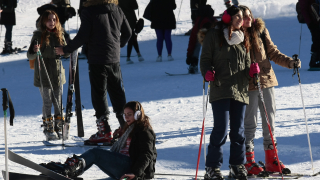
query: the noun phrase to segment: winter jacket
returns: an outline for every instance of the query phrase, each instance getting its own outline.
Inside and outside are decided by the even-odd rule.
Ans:
[[[210,28],[212,23],[218,21],[213,17],[214,13],[210,5],[209,7],[206,6],[201,9],[199,9],[199,13],[195,23],[192,29],[191,35],[190,35],[188,47],[187,52],[187,57],[192,57],[194,52],[194,50],[198,41],[197,38],[197,34],[200,29],[204,28],[208,29]],[[210,6],[211,11],[206,9],[207,8],[209,8]],[[208,11],[205,11],[206,10]],[[205,13],[206,12],[208,13]]]
[[[311,7],[312,4],[315,3],[315,0],[299,0],[300,8],[301,9],[301,13],[305,21],[308,26],[312,24],[316,24],[317,22],[315,18],[312,13],[313,13]]]
[[[248,90],[250,77],[249,75],[250,65],[250,54],[246,52],[245,46],[241,43],[236,45],[229,45],[221,32],[217,29],[211,28],[206,34],[202,46],[202,52],[200,62],[200,69],[204,78],[207,71],[212,69],[213,66],[215,73],[215,80],[212,82],[210,82],[210,102],[222,99],[226,99],[231,98],[244,103],[248,104],[249,102]],[[223,36],[222,40],[223,40],[221,48],[220,46],[221,36]]]
[[[138,9],[138,5],[136,0],[118,0],[119,4],[118,4],[121,8],[126,17],[129,24],[132,30],[135,28],[137,20],[137,18],[134,10]]]
[[[3,11],[1,14],[0,23],[2,25],[16,25],[16,22],[15,9],[17,6],[17,0],[9,0],[10,5],[9,6],[13,7],[13,8],[12,12],[7,12]]]
[[[176,27],[176,21],[175,16],[173,10],[176,9],[176,5],[175,0],[153,0],[149,3],[151,3],[152,14],[150,15],[152,16],[151,23],[151,28],[154,29],[175,29]]]
[[[76,12],[74,8],[72,7],[68,7],[58,6],[54,4],[46,4],[42,6],[38,8],[37,7],[37,11],[40,16],[47,10],[51,10],[57,13],[59,20],[62,25],[71,17],[75,16],[76,14]],[[41,18],[39,17],[37,21]]]
[[[130,172],[134,174],[136,177],[134,178],[138,180],[147,179],[152,179],[154,176],[155,170],[155,166],[157,155],[157,153],[155,145],[156,136],[153,130],[149,128],[138,127],[134,129],[134,130],[131,134],[131,142],[129,148],[129,155],[132,163],[131,165]]]
[[[29,60],[31,60],[36,59],[34,67],[34,86],[39,87],[41,87],[39,73],[39,67],[37,57],[37,53],[33,52],[34,42],[37,38],[39,44],[41,44],[41,45],[40,50],[41,53],[45,64],[45,68],[44,69],[43,65],[41,61],[41,73],[42,83],[44,87],[50,87],[49,81],[46,74],[45,69],[46,68],[47,71],[51,82],[53,87],[60,87],[60,82],[59,71],[61,68],[61,74],[62,84],[66,84],[65,74],[65,70],[62,65],[62,67],[60,67],[60,62],[59,57],[55,54],[54,50],[54,46],[60,46],[60,45],[54,33],[49,32],[47,32],[51,34],[49,38],[50,42],[48,47],[45,43],[45,40],[41,43],[41,38],[42,32],[38,30],[34,32],[31,42],[30,47],[27,53],[27,56]],[[65,53],[64,57],[68,57],[70,55]],[[64,39],[63,38],[64,44],[62,45],[66,45],[66,43]]]
[[[272,42],[269,32],[265,26],[264,22],[261,18],[257,18],[256,21],[255,25],[259,32],[257,33],[261,34],[264,30],[265,32],[265,38],[266,46],[265,48],[262,40],[260,36],[259,41],[261,51],[259,52],[255,50],[255,52],[254,50],[255,56],[252,49],[250,54],[251,60],[257,62],[260,68],[260,73],[259,73],[261,88],[266,88],[271,87],[279,85],[278,84],[274,71],[271,65],[270,61],[274,61],[277,64],[283,67],[289,68],[289,64],[293,59],[283,54],[278,50],[276,45]],[[251,79],[249,87],[249,91],[256,90],[257,90],[257,88],[253,83],[253,79]]]
[[[107,64],[120,62],[120,47],[124,47],[130,38],[132,32],[124,14],[119,6],[108,2],[108,0],[97,0],[93,1],[87,1],[85,4],[86,7],[82,10],[81,15],[81,25],[77,34],[74,39],[69,42],[62,50],[66,53],[70,53],[77,49],[85,43],[88,42],[88,63],[93,64]]]

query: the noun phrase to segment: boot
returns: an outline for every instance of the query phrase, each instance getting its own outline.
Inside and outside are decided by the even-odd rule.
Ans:
[[[248,173],[248,176],[253,175],[258,175],[258,176],[262,175],[264,171],[262,167],[261,167],[255,162],[254,155],[254,151],[250,152],[246,152],[246,160],[247,160],[244,166],[245,166],[246,169]]]
[[[265,171],[270,172],[279,172],[278,161],[277,163],[276,154],[276,150],[272,149],[270,150],[265,150]],[[287,168],[286,168],[284,164],[279,160],[280,163],[280,167],[283,174],[289,174],[292,172]]]
[[[97,133],[92,135],[85,143],[93,144],[102,143],[111,143],[112,139],[112,134],[111,129],[107,121],[108,121],[108,117],[104,116],[101,116],[100,118],[96,120],[97,127],[98,131]]]
[[[133,64],[134,62],[128,57],[126,61],[127,64]]]
[[[141,54],[138,54],[138,58],[139,62],[145,61],[144,60],[144,59]]]
[[[43,123],[42,127],[44,127],[44,131],[42,132],[45,134],[46,138],[47,141],[56,140],[58,139],[58,137],[54,129],[53,120],[52,116],[49,117],[44,119],[43,118]]]
[[[194,74],[198,73],[198,66],[196,65],[190,65],[188,69],[188,73],[190,74]]]
[[[242,180],[247,180],[247,171],[244,165],[240,164],[242,165],[229,165],[230,171],[229,176],[235,179]]]
[[[224,179],[221,173],[220,168],[218,168],[206,167],[206,173],[204,177],[204,180],[222,180]]]
[[[62,164],[59,162],[52,162],[45,164],[47,163],[41,163],[40,165],[55,172],[71,178],[75,178],[78,176],[79,176],[84,173],[85,164],[85,160],[75,155],[74,154],[72,158],[67,158],[66,162],[63,164]]]
[[[320,71],[320,53],[314,52],[312,52],[312,53],[309,65],[310,67],[310,69],[319,69]]]
[[[61,139],[63,137],[62,130],[64,122],[64,117],[63,117],[59,115],[60,116],[55,116],[55,124],[54,128],[57,134],[59,139]]]
[[[4,43],[4,47],[2,53],[1,51],[2,56],[4,54],[12,54],[13,52],[12,46],[12,42],[9,42],[5,40]]]

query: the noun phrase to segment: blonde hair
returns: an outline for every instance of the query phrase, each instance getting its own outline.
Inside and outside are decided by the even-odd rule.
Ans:
[[[58,41],[60,45],[62,45],[64,44],[63,37],[63,29],[60,23],[58,16],[54,11],[50,10],[46,10],[41,16],[37,26],[40,29],[42,33],[41,38],[41,44],[43,40],[48,47],[50,43],[49,36],[50,38],[50,34],[47,30],[47,28],[46,24],[48,20],[49,15],[51,14],[56,16],[56,22],[55,27],[56,31],[54,32],[56,37],[58,38]]]

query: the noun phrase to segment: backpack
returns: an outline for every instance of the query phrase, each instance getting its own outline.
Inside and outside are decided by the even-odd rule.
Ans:
[[[305,24],[306,23],[303,16],[301,12],[300,2],[298,1],[296,4],[297,20],[298,18],[299,23]]]
[[[17,1],[15,0],[0,0],[0,7],[3,11],[4,12],[6,13],[7,11],[7,13],[14,12],[14,8],[18,7],[17,6]]]

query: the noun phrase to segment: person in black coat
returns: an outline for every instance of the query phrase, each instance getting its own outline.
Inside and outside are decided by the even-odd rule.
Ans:
[[[17,0],[2,0],[0,6],[1,11],[2,9],[0,21],[0,25],[4,25],[6,29],[3,52],[2,50],[1,54],[4,54],[13,53],[12,42],[12,30],[14,25],[16,25],[16,22],[15,9],[17,6]]]
[[[175,1],[176,0],[153,0],[149,3],[151,3],[151,13],[152,11],[151,17],[152,15],[151,22],[151,29],[155,29],[157,37],[157,43],[158,57],[156,61],[157,62],[161,62],[162,60],[162,54],[163,42],[165,39],[168,55],[168,61],[172,61],[174,60],[171,55],[172,51],[172,49],[171,31],[176,28],[176,21],[175,16],[173,10],[177,8]]]
[[[124,47],[130,38],[132,32],[128,22],[124,14],[119,6],[117,6],[118,2],[117,0],[89,0],[84,4],[85,8],[81,11],[81,24],[78,32],[74,39],[69,41],[68,45],[64,47],[56,47],[56,53],[58,54],[71,53],[87,42],[88,44],[88,53],[89,75],[91,86],[91,94],[92,102],[97,120],[98,132],[90,137],[90,139],[85,142],[90,144],[103,143],[110,143],[112,139],[111,129],[108,122],[110,112],[108,106],[107,95],[108,93],[113,107],[113,112],[115,112],[121,128],[123,128],[125,124],[122,114],[123,114],[123,107],[126,101],[121,72],[120,63],[120,47]]]
[[[46,164],[40,164],[46,167],[57,172],[72,178],[74,178],[80,175],[90,168],[94,164],[98,166],[103,172],[114,179],[140,180],[151,179],[154,177],[157,154],[155,144],[156,140],[156,136],[153,130],[148,116],[144,112],[142,105],[136,101],[131,101],[124,105],[124,117],[126,120],[126,125],[123,134],[119,140],[112,146],[110,150],[106,150],[99,148],[94,148],[87,151],[80,156],[75,155],[71,158],[68,158],[64,164],[55,163],[53,162]]]
[[[138,5],[136,0],[119,0],[119,5],[124,13],[127,19],[132,30],[132,35],[128,43],[127,48],[127,64],[133,64],[133,62],[130,58],[132,49],[132,47],[134,47],[136,51],[138,56],[138,60],[141,62],[145,60],[144,59],[140,53],[139,47],[137,39],[137,35],[135,32],[135,27],[137,22],[137,18],[134,10],[138,9]]]

